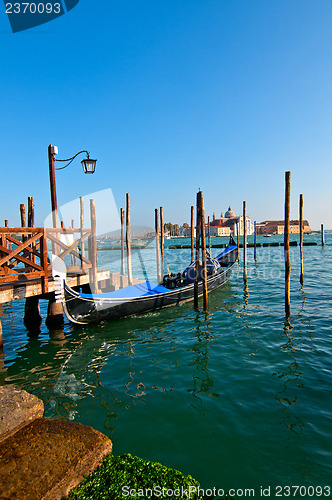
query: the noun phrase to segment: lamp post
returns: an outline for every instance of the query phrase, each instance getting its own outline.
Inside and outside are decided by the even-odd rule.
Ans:
[[[59,227],[58,211],[55,176],[55,170],[60,170],[66,168],[80,153],[86,153],[87,157],[81,161],[84,173],[94,173],[97,160],[90,159],[88,151],[80,151],[72,157],[64,160],[57,159],[58,149],[56,146],[50,145],[48,147],[49,170],[52,213],[52,220],[54,229]],[[63,308],[61,303],[55,301],[54,293],[52,293],[49,300],[48,311],[48,315],[46,321],[47,326],[52,329],[52,328],[61,326],[63,323]],[[57,161],[68,162],[62,167],[55,168],[55,162]],[[53,253],[57,255],[57,249],[55,244],[53,242]]]
[[[78,155],[82,153],[86,153],[87,157],[81,161],[84,173],[88,174],[92,174],[94,173],[97,160],[90,158],[88,151],[84,150],[80,151],[70,158],[62,160],[56,158],[57,153],[58,155],[58,150],[57,146],[49,145],[48,148],[49,170],[50,182],[51,202],[52,210],[52,219],[54,228],[59,228],[58,212],[55,177],[55,170],[61,170],[69,166],[72,162]],[[55,163],[56,161],[67,162],[65,166],[56,168]]]

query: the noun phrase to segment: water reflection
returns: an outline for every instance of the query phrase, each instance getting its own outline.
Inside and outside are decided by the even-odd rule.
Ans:
[[[192,393],[193,396],[199,400],[202,405],[203,402],[199,394],[204,393],[211,393],[214,383],[209,371],[209,351],[213,336],[210,332],[209,329],[211,325],[212,314],[208,312],[198,312],[195,318],[195,333],[193,337],[194,343],[190,348],[193,354],[192,361],[188,364],[194,368],[193,383],[193,387],[186,390]]]
[[[276,395],[276,398],[283,407],[283,422],[289,430],[297,434],[301,434],[304,428],[304,423],[298,414],[299,412],[299,397],[297,393],[302,384],[301,382],[302,374],[296,354],[297,350],[296,342],[292,334],[294,328],[289,319],[289,318],[284,321],[283,332],[287,342],[279,347],[291,358],[290,364],[277,373],[278,378],[282,381],[283,385]]]

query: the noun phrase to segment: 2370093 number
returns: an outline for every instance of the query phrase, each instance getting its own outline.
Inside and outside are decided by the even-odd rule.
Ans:
[[[304,497],[325,497],[330,496],[331,490],[329,486],[315,486],[317,487],[311,486],[276,486],[276,491],[275,493],[277,497],[293,497],[297,495]]]
[[[33,14],[37,13],[42,14],[44,13],[49,14],[53,13],[58,14],[61,12],[61,3],[55,3],[54,5],[51,3],[42,4],[44,3],[35,3],[25,2],[23,3],[6,3],[5,5],[7,14],[12,14],[29,13]]]

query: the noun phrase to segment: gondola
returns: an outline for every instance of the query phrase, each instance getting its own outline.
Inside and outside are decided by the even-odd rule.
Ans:
[[[62,294],[65,313],[69,320],[76,324],[86,324],[112,320],[159,310],[193,300],[194,296],[194,280],[196,271],[195,262],[191,262],[184,272],[176,274],[167,274],[161,284],[150,281],[146,281],[139,284],[131,285],[112,292],[93,294],[80,293],[70,288],[64,278]],[[214,291],[226,282],[238,257],[238,247],[231,237],[228,245],[216,258],[207,258],[207,286],[208,292]],[[199,265],[198,295],[201,296],[203,292],[202,281],[202,266]]]

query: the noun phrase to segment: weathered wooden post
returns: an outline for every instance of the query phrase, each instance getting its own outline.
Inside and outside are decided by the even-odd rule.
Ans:
[[[199,206],[201,225],[202,249],[202,276],[203,298],[203,306],[204,310],[207,310],[208,306],[207,278],[206,254],[206,249],[205,226],[205,213],[204,206],[203,195],[202,191],[199,191]]]
[[[325,245],[324,230],[324,224],[321,224],[321,243],[323,247]]]
[[[121,286],[123,286],[122,282],[123,278],[125,275],[125,243],[124,222],[124,218],[125,216],[123,208],[121,208],[120,211],[121,231]]]
[[[256,221],[254,221],[254,259],[256,262],[256,253],[257,237],[257,232]]]
[[[8,224],[8,220],[5,219],[4,222],[4,227],[9,227]],[[9,241],[9,250],[11,250],[12,249],[12,245]],[[2,246],[3,242],[3,238],[0,238],[0,243]],[[2,254],[0,251],[0,256],[1,258]]]
[[[80,196],[80,236],[82,240],[84,233],[84,198]],[[80,248],[81,264],[81,268],[83,272],[84,269],[84,263],[83,259],[85,256],[85,241],[81,241]]]
[[[39,297],[37,296],[30,296],[32,297],[27,297],[25,301],[24,324],[29,331],[39,333],[40,331],[40,326],[42,321],[42,317],[40,312]],[[28,197],[28,227],[34,227],[34,197]],[[31,253],[31,261],[36,262],[35,256]],[[33,244],[32,249],[35,248]]]
[[[4,345],[3,344],[2,326],[1,319],[0,320],[0,346]],[[2,303],[0,303],[0,316],[2,316]]]
[[[194,260],[194,223],[194,206],[191,206],[191,262],[195,261]]]
[[[20,204],[20,213],[21,223],[21,227],[26,227],[26,217],[25,204]],[[28,236],[22,235],[22,242],[26,241],[27,237]]]
[[[210,258],[211,256],[211,240],[210,223],[210,216],[208,216],[208,239],[209,253]]]
[[[56,193],[55,172],[55,153],[54,151],[55,147],[49,144],[48,149],[49,170],[50,184],[51,199],[52,215],[53,227],[58,229],[59,225],[58,218],[57,197]]]
[[[246,201],[243,201],[243,259],[244,267],[246,267],[247,248],[247,238],[246,211]]]
[[[304,280],[303,271],[303,194],[300,194],[299,205],[299,213],[300,233],[300,282],[303,287]]]
[[[163,207],[160,207],[160,222],[161,240],[161,280],[164,275],[164,228],[163,211]]]
[[[131,249],[131,229],[130,214],[131,206],[130,197],[130,193],[126,193],[126,243],[127,259],[127,263],[128,285],[132,285],[133,281],[132,270]]]
[[[71,255],[71,262],[73,266],[76,266],[76,258],[72,253]],[[74,229],[75,227],[74,222],[75,222],[73,218],[71,221],[71,228]],[[75,234],[74,232],[72,233],[73,241],[75,241]]]
[[[286,317],[290,317],[290,285],[291,265],[290,260],[289,241],[290,219],[290,198],[291,176],[291,172],[287,171],[285,174],[285,207],[284,244],[285,266],[285,311]]]
[[[92,266],[90,270],[90,286],[93,293],[98,293],[99,289],[98,285],[97,270],[97,247],[96,226],[95,199],[90,199],[90,210],[91,232],[91,250],[90,259]]]
[[[236,223],[237,239],[237,246],[239,249],[239,220],[237,219]]]
[[[28,197],[28,227],[34,227],[35,223],[34,212],[34,197]]]
[[[195,268],[194,291],[194,308],[198,308],[198,300],[199,282],[198,284],[199,278],[199,263],[200,241],[200,233],[201,219],[199,209],[199,195],[197,192],[196,203],[196,245],[195,264]]]
[[[159,225],[158,214],[158,210],[156,207],[155,212],[155,223],[156,243],[156,252],[157,272],[157,280],[158,284],[159,284],[161,280],[160,275],[160,250],[159,231]]]

